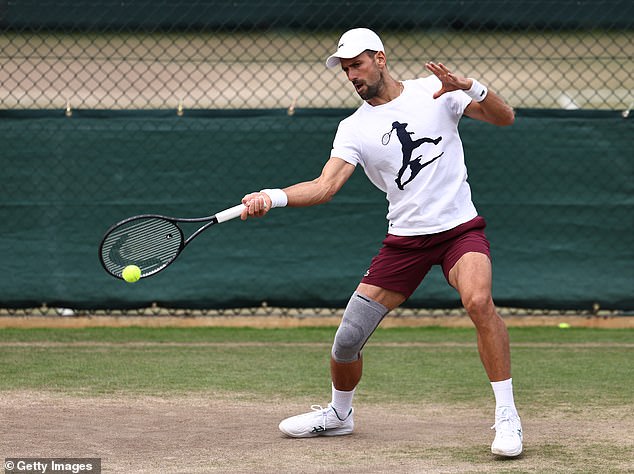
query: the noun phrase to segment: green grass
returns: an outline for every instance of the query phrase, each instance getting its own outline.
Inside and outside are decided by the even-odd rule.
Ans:
[[[331,327],[315,327],[284,329],[232,328],[214,327],[187,327],[183,328],[165,327],[156,328],[136,327],[115,328],[109,327],[93,327],[89,328],[63,329],[34,328],[30,329],[4,328],[0,329],[0,342],[79,342],[86,341],[109,342],[244,342],[313,342],[330,343],[337,328]],[[557,343],[627,343],[634,344],[634,329],[608,329],[574,328],[563,330],[552,327],[516,327],[509,329],[513,343],[532,342]],[[370,344],[375,341],[392,342],[475,342],[475,332],[470,328],[446,328],[433,326],[414,328],[406,327],[385,329],[379,328],[372,337]]]
[[[0,390],[45,390],[73,394],[95,395],[116,393],[149,394],[162,396],[190,393],[233,393],[252,398],[297,398],[329,395],[328,355],[335,328],[261,329],[209,328],[90,328],[82,329],[0,329]],[[634,354],[634,330],[531,328],[511,328],[515,394],[522,403],[573,409],[576,404],[609,406],[630,404],[634,389],[634,376],[631,361]],[[476,350],[474,330],[468,329],[427,328],[378,329],[364,351],[365,373],[357,397],[368,402],[452,402],[477,403],[490,398],[491,393]]]

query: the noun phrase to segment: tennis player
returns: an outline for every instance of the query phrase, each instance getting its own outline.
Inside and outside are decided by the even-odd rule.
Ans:
[[[494,454],[509,457],[519,456],[523,450],[521,422],[514,403],[508,330],[494,307],[491,291],[492,272],[488,239],[484,234],[485,220],[477,212],[472,201],[458,125],[463,115],[499,126],[512,125],[515,113],[499,96],[475,79],[462,77],[442,64],[430,62],[425,65],[432,74],[424,78],[400,81],[390,75],[382,40],[370,29],[356,28],[341,35],[336,52],[326,59],[327,68],[341,67],[363,102],[353,114],[339,123],[330,157],[318,178],[282,189],[267,189],[246,195],[242,201],[246,207],[240,218],[265,216],[271,208],[287,206],[310,206],[328,202],[351,176],[357,165],[361,166],[373,184],[386,193],[388,203],[388,234],[348,303],[335,336],[331,352],[332,400],[325,408],[314,406],[313,411],[283,420],[278,428],[289,437],[333,436],[351,434],[354,426],[352,400],[362,374],[362,348],[386,314],[403,303],[414,292],[433,265],[440,265],[448,283],[456,289],[476,329],[480,358],[491,383],[495,399],[495,437],[490,449]]]

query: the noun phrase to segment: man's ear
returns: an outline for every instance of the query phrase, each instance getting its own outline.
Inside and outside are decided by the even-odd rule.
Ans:
[[[380,51],[379,51],[375,53],[375,60],[378,66],[382,67],[386,65],[386,57],[384,52]]]

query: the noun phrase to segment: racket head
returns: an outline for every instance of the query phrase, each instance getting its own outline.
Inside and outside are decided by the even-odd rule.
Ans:
[[[147,277],[162,270],[175,260],[184,247],[185,241],[182,229],[171,219],[164,216],[154,215],[139,215],[124,220],[111,226],[104,236],[99,248],[99,255],[100,261],[105,270],[116,278],[123,279],[122,274],[124,268],[129,265],[137,265],[141,271],[141,278]]]
[[[392,131],[385,133],[382,137],[382,141],[381,139],[382,145],[384,145],[385,146],[389,144],[391,137]]]

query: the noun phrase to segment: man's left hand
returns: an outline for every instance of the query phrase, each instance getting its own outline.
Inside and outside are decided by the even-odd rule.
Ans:
[[[424,66],[437,77],[441,81],[442,85],[441,89],[434,93],[433,98],[436,99],[445,93],[460,90],[468,90],[472,84],[472,80],[452,73],[448,68],[441,63],[428,62]]]

